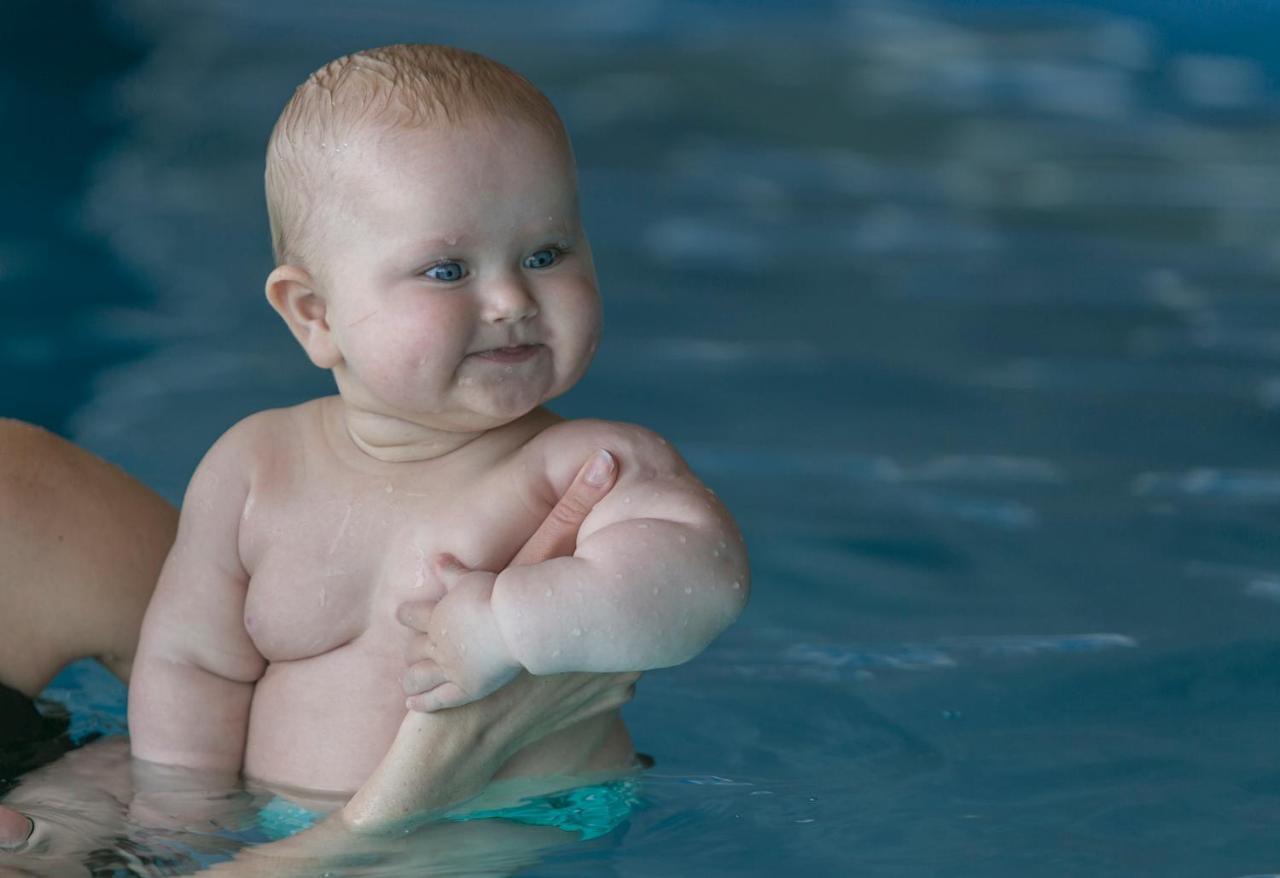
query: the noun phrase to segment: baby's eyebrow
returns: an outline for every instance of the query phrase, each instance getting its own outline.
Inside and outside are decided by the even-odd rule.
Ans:
[[[417,239],[407,248],[415,252],[424,251],[447,250],[455,248],[468,246],[471,242],[469,236],[464,234],[452,235],[445,234],[423,239]]]

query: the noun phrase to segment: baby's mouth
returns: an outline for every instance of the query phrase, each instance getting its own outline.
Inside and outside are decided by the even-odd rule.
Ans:
[[[537,344],[524,344],[497,348],[476,352],[473,356],[493,362],[502,363],[516,363],[525,361],[536,355],[543,345]]]

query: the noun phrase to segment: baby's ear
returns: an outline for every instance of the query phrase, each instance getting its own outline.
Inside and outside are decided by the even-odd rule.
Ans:
[[[314,289],[312,276],[300,266],[286,264],[276,267],[268,276],[265,287],[266,298],[275,311],[280,315],[315,365],[321,368],[331,369],[341,362],[341,355],[332,336],[327,318],[327,303]]]

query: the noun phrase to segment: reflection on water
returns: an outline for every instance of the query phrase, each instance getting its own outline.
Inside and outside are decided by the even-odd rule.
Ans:
[[[629,716],[639,742],[659,758],[641,810],[614,836],[544,852],[536,874],[848,875],[1255,874],[1280,865],[1272,820],[1280,783],[1273,771],[1280,580],[1280,163],[1276,69],[1263,50],[1235,51],[1209,38],[1235,29],[1250,47],[1253,4],[1217,5],[1198,22],[1138,1],[1100,9],[905,1],[711,5],[672,0],[627,3],[471,4],[375,0],[348,8],[201,0],[114,4],[114,27],[155,41],[143,62],[102,98],[126,130],[96,161],[80,217],[156,301],[77,314],[89,342],[145,346],[143,356],[98,372],[92,399],[73,416],[76,437],[175,497],[203,449],[238,416],[327,391],[258,292],[270,259],[260,191],[261,151],[278,106],[309,69],[353,47],[410,39],[450,40],[490,52],[529,74],[564,110],[582,166],[583,198],[606,299],[606,339],[590,375],[559,407],[565,414],[635,420],[670,436],[742,520],[758,586],[745,619],[697,663],[650,676]],[[0,249],[0,271],[26,257]]]

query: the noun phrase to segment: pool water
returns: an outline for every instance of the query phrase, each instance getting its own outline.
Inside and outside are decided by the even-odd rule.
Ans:
[[[0,98],[42,111],[60,149],[6,134],[15,198],[1,206],[0,287],[10,319],[0,330],[0,360],[13,376],[2,413],[38,420],[75,438],[176,500],[203,449],[243,414],[328,392],[259,293],[270,259],[260,184],[262,146],[278,109],[304,74],[342,51],[400,40],[455,42],[494,55],[527,74],[557,102],[575,139],[586,214],[606,302],[606,337],[589,376],[555,407],[563,414],[637,421],[669,437],[739,518],[753,557],[754,597],[741,621],[693,664],[647,675],[626,715],[640,748],[657,756],[629,823],[605,837],[553,847],[520,875],[1254,876],[1280,872],[1280,285],[1280,63],[1268,4],[896,2],[694,4],[685,0],[466,4],[371,0],[360,5],[133,0],[76,7],[89,45],[56,81],[31,75],[44,35],[35,5]],[[51,694],[71,704],[74,734],[119,731],[120,691],[76,668]]]

